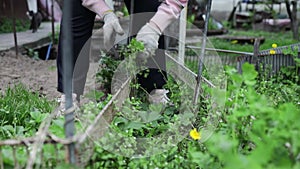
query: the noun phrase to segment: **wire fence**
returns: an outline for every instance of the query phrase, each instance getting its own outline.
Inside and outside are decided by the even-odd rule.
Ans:
[[[300,58],[300,43],[296,43],[291,45],[280,47],[259,51],[257,55],[257,62],[253,63],[254,54],[252,53],[227,50],[206,48],[206,55],[204,59],[204,63],[214,63],[217,59],[221,60],[223,65],[232,66],[237,68],[238,72],[242,72],[242,65],[247,62],[254,64],[259,72],[263,73],[268,72],[268,76],[272,76],[279,72],[282,67],[294,66],[296,65],[295,58]],[[198,61],[197,53],[192,54],[187,54],[185,57],[185,64],[193,70],[196,70]],[[194,46],[187,46],[187,49],[191,49],[196,51],[200,49],[200,47]],[[215,52],[208,53],[213,50]]]
[[[267,73],[269,77],[270,76],[273,76],[279,72],[282,67],[295,66],[296,64],[295,58],[300,58],[300,43],[296,43],[298,44],[294,44],[287,46],[279,47],[271,49],[260,51],[258,54],[258,60],[255,66],[260,73]],[[241,66],[246,62],[252,63],[251,62],[253,58],[253,55],[243,55],[238,57],[238,64],[237,68],[241,73]]]

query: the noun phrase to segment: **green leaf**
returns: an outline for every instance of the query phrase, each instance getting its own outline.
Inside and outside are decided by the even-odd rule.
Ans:
[[[142,118],[142,122],[146,123],[157,120],[163,117],[160,115],[160,112],[152,111],[154,112],[139,111],[138,113],[138,117],[139,116]]]
[[[242,84],[243,80],[243,79],[240,74],[233,74],[232,73],[231,78],[236,85],[239,86]]]
[[[35,122],[39,123],[43,121],[47,116],[47,114],[42,114],[41,112],[37,111],[33,111],[29,113],[31,114],[30,115],[35,121]]]
[[[291,103],[286,103],[282,105],[281,105],[278,110],[278,114],[277,115],[282,122],[282,125],[292,126],[290,127],[294,126],[289,124],[293,124],[295,120],[295,119],[299,119],[300,110],[294,105]]]
[[[132,110],[132,109],[126,106],[123,106],[122,111],[125,115],[131,115],[133,111]]]
[[[10,132],[14,132],[14,127],[11,125],[4,125],[6,126],[2,126],[2,129],[5,131]]]
[[[160,113],[162,110],[163,109],[163,105],[161,104],[150,104],[149,106],[149,110],[152,112]]]
[[[54,168],[57,169],[63,169],[70,168],[75,169],[79,169],[79,167],[78,167],[73,164],[59,163],[61,164],[59,164]]]
[[[124,124],[128,123],[128,120],[122,117],[117,117],[115,118],[114,119],[113,124],[117,126],[120,124]]]
[[[272,139],[267,139],[269,140],[264,140],[264,142],[256,142],[256,146],[255,150],[253,150],[249,156],[250,159],[253,160],[252,163],[255,163],[263,165],[269,163],[267,162],[271,159],[273,152],[273,143]]]
[[[87,98],[99,100],[101,98],[105,95],[103,92],[99,92],[99,91],[94,90],[92,91],[91,91],[85,95]]]
[[[58,118],[60,119],[56,119],[52,121],[52,124],[49,129],[51,133],[52,132],[54,134],[55,134],[60,137],[63,137],[64,135],[64,118]]]
[[[212,94],[213,98],[213,100],[216,101],[219,106],[223,106],[225,104],[226,98],[226,91],[221,89],[216,89],[212,90],[212,92],[213,96]]]
[[[145,125],[143,123],[139,122],[136,122],[132,121],[134,122],[129,122],[125,128],[128,129],[134,129],[138,130],[142,129]]]
[[[16,131],[17,131],[16,135],[19,136],[23,136],[23,135],[25,131],[24,127],[22,126],[16,126]]]
[[[253,83],[253,82],[257,76],[258,74],[256,70],[255,72],[255,68],[254,65],[248,63],[244,63],[246,64],[243,64],[242,69],[243,75],[242,73],[243,79],[247,85],[248,82],[249,85]]]

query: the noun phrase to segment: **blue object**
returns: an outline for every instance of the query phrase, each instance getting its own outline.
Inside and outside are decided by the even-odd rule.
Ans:
[[[52,43],[50,43],[48,47],[47,54],[46,55],[46,59],[44,60],[48,60],[49,58],[52,46]]]

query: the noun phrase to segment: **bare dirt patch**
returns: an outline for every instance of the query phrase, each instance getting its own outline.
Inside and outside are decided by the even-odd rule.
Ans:
[[[3,94],[9,88],[21,83],[27,87],[30,91],[37,92],[42,96],[44,96],[50,100],[60,97],[60,93],[57,90],[57,75],[56,60],[38,60],[31,58],[26,55],[19,54],[19,56],[16,56],[14,51],[2,51],[0,54],[0,94]],[[95,75],[98,70],[98,63],[96,59],[95,61],[91,61],[85,88],[85,93],[89,92],[96,89],[95,84],[96,80]]]
[[[42,60],[36,60],[29,57],[25,55],[20,54],[17,57],[14,51],[7,51],[5,52],[1,52],[0,59],[0,91],[2,94],[8,89],[6,88],[12,87],[20,83],[26,86],[29,90],[40,93],[40,95],[44,96],[51,100],[60,96],[56,89],[57,83],[56,60],[50,60],[46,61]]]

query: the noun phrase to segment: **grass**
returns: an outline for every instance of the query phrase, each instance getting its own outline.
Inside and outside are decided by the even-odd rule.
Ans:
[[[250,30],[246,31],[236,30],[230,30],[228,34],[228,36],[238,36],[259,37],[264,37],[265,39],[264,43],[261,43],[260,48],[260,50],[263,50],[272,48],[272,44],[277,43],[278,47],[292,44],[300,42],[292,39],[292,34],[290,31],[286,32],[281,32],[277,33],[273,32],[258,31]],[[218,49],[222,49],[238,51],[249,52],[253,52],[253,45],[251,44],[234,44],[229,41],[214,37],[210,37],[210,41],[213,46]]]
[[[3,33],[9,33],[13,32],[13,20],[9,18],[2,18],[4,17],[0,18],[0,34]],[[28,30],[30,26],[30,21],[28,20],[24,20],[16,19],[16,31],[19,32]]]
[[[8,88],[3,96],[0,96],[0,113],[1,117],[0,124],[1,128],[0,129],[0,138],[2,139],[7,138],[7,136],[15,137],[22,136],[28,131],[37,128],[42,120],[43,116],[42,113],[49,113],[53,111],[54,106],[53,102],[49,102],[46,98],[39,96],[39,93],[30,92],[27,88],[20,84],[18,84],[12,88]]]

